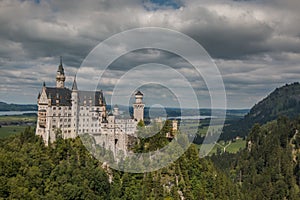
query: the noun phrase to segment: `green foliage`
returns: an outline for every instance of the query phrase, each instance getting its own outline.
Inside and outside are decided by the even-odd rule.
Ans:
[[[4,102],[0,102],[0,111],[26,111],[37,110],[37,105],[28,105],[12,104],[8,104]]]
[[[91,156],[87,151],[79,138],[66,140],[60,139],[46,148],[42,140],[34,135],[34,130],[27,128],[23,133],[7,138],[0,140],[0,198],[15,199],[111,199],[115,200],[122,199],[134,199],[138,200],[143,199],[170,199],[179,200],[182,196],[186,199],[238,199],[243,197],[237,188],[223,173],[216,169],[211,161],[199,158],[197,147],[193,145],[174,163],[158,171],[140,174],[133,174],[121,172],[110,169],[110,173],[102,168],[102,164]],[[112,177],[112,182],[109,184],[109,173]],[[154,143],[148,147],[154,149]],[[160,136],[155,139],[161,139],[164,137]],[[164,128],[166,132],[169,128]],[[162,145],[159,141],[157,144]]]
[[[1,127],[0,128],[0,138],[4,138],[12,135],[19,134],[20,134],[20,132],[24,131],[26,127],[27,126],[3,126]]]
[[[166,137],[166,133],[170,131],[172,126],[171,121],[167,120],[163,126],[161,128],[161,125],[155,122],[153,122],[151,126],[147,127],[143,126],[138,126],[138,130],[137,134],[140,139],[138,144],[134,147],[134,151],[139,153],[144,152],[155,151],[165,146],[169,143],[169,141]]]
[[[247,199],[300,199],[299,187],[300,183],[300,175],[299,171],[300,161],[299,137],[300,123],[300,118],[296,120],[290,120],[285,117],[279,117],[278,119],[263,126],[255,124],[251,130],[247,139],[247,148],[235,155],[225,154],[213,156],[212,159],[217,166],[225,171],[236,183],[241,185],[241,188],[244,194],[247,194]]]
[[[243,119],[224,128],[223,133],[220,139],[227,140],[232,139],[237,136],[241,136],[243,137],[247,135],[251,128],[255,123],[262,125],[268,122],[275,120],[280,116],[286,116],[290,118],[296,118],[300,113],[300,83],[294,83],[289,85],[287,84],[280,88],[278,88],[274,91],[268,96],[253,107],[250,111]]]
[[[51,147],[45,147],[41,139],[34,135],[34,130],[28,128],[19,135],[0,140],[0,143],[0,193],[0,198],[19,199],[107,199],[110,189],[107,176],[103,169],[99,165],[89,154],[81,143],[79,138],[72,140],[60,140],[60,144],[56,144]]]

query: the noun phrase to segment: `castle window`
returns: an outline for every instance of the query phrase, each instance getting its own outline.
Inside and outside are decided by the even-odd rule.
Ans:
[[[58,107],[59,110],[61,110],[61,107]]]
[[[53,113],[53,117],[57,116],[56,115],[56,113]]]
[[[54,105],[53,110],[56,110],[56,107]]]

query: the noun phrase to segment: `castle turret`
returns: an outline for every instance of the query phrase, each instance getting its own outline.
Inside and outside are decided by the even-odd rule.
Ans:
[[[133,111],[133,116],[135,120],[139,122],[139,121],[144,120],[144,110],[145,104],[143,104],[143,94],[139,91],[137,91],[135,95],[135,103],[133,105],[134,110]]]
[[[71,132],[72,133],[72,137],[76,137],[78,133],[78,129],[79,113],[79,107],[78,90],[76,81],[76,77],[75,75],[74,80],[72,87],[71,99],[72,101],[72,115],[71,122],[74,128]]]
[[[56,87],[59,88],[64,88],[65,86],[64,87],[65,78],[64,69],[62,63],[62,56],[60,59],[60,64],[57,71],[56,80]]]
[[[113,112],[114,115],[117,116],[119,115],[119,109],[118,105],[114,105]]]

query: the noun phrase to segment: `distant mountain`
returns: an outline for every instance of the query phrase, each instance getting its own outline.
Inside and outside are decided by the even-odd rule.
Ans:
[[[37,110],[37,105],[25,104],[26,105],[16,104],[8,104],[4,102],[0,102],[0,111],[33,111]]]
[[[280,116],[286,116],[290,118],[294,118],[300,115],[300,84],[298,82],[291,84],[287,84],[284,86],[276,89],[264,99],[257,104],[253,106],[249,113],[242,119],[228,126],[224,127],[223,133],[220,139],[224,139],[226,140],[234,138],[237,136],[241,136],[242,137],[246,136],[249,131],[254,124],[257,123],[261,124],[261,125],[276,119]]]

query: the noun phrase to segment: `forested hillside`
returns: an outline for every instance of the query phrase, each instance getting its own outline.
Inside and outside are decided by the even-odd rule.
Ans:
[[[300,117],[296,120],[290,120],[285,117],[280,117],[279,119],[262,126],[258,124],[254,125],[247,139],[247,148],[235,155],[227,153],[213,156],[212,159],[218,168],[222,169],[234,180],[236,184],[241,185],[241,188],[244,194],[247,194],[244,199],[300,199],[299,191],[300,179]]]
[[[181,158],[171,165],[155,172],[140,174],[135,174],[125,173],[105,168],[86,151],[79,138],[64,140],[60,139],[55,143],[49,147],[45,147],[41,139],[35,136],[33,129],[27,128],[24,133],[0,140],[0,198],[17,199],[111,199],[115,200],[118,199],[179,199],[183,197],[187,199],[242,199],[243,195],[239,191],[239,187],[233,184],[229,178],[223,173],[215,168],[212,162],[208,160],[199,158],[197,149],[193,144],[189,149]]]
[[[8,104],[4,102],[0,102],[0,111],[33,111],[37,110],[37,105],[29,105],[13,104]]]
[[[290,118],[296,118],[300,113],[300,83],[294,83],[289,85],[287,83],[285,86],[276,89],[269,95],[264,99],[255,105],[251,109],[249,113],[241,120],[228,126],[224,127],[223,133],[220,138],[224,140],[229,140],[239,136],[243,137],[247,135],[251,128],[255,123],[262,125],[266,123],[276,119],[280,116],[286,116]]]

